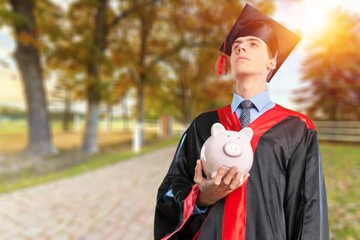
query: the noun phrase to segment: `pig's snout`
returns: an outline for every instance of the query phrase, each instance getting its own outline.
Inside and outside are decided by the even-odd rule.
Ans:
[[[242,151],[241,146],[237,143],[231,142],[229,142],[225,144],[223,149],[224,149],[225,154],[226,154],[231,157],[237,157],[241,155]]]

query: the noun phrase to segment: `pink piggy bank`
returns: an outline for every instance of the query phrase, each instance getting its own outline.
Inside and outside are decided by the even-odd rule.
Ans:
[[[253,163],[253,151],[250,142],[253,136],[253,129],[246,127],[239,132],[233,131],[227,131],[221,123],[215,123],[211,128],[211,135],[205,142],[202,147],[200,154],[200,158],[203,163],[203,167],[204,171],[208,178],[212,178],[216,176],[217,171],[221,166],[225,166],[229,168],[233,166],[237,166],[239,171],[243,174],[249,173]]]

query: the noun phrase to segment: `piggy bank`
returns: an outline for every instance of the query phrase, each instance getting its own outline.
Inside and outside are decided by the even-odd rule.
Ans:
[[[211,136],[206,140],[201,149],[200,155],[200,159],[203,163],[203,169],[208,178],[214,178],[218,170],[222,165],[230,169],[233,166],[237,166],[239,171],[243,174],[249,173],[253,162],[253,151],[250,142],[253,136],[253,129],[246,127],[239,132],[226,130],[223,125],[219,123],[214,123],[211,128]]]

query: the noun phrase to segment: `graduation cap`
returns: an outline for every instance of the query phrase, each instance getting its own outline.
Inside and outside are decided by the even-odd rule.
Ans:
[[[220,48],[222,54],[218,59],[216,65],[218,75],[227,74],[228,62],[227,57],[224,55],[230,56],[233,43],[238,37],[254,36],[263,40],[268,46],[274,56],[277,55],[277,67],[270,74],[267,81],[270,82],[271,79],[286,59],[290,53],[299,41],[300,37],[283,26],[268,16],[259,11],[251,5],[246,4],[243,10],[223,43]]]

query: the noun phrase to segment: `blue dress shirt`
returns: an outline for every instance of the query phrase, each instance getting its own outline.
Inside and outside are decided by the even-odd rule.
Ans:
[[[255,107],[250,109],[250,123],[260,116],[265,112],[275,106],[275,103],[271,101],[270,95],[268,91],[265,91],[261,93],[254,96],[249,99],[254,105]],[[236,112],[238,118],[241,116],[242,110],[239,105],[245,99],[240,96],[236,93],[234,93],[233,96],[231,107],[232,112]]]

